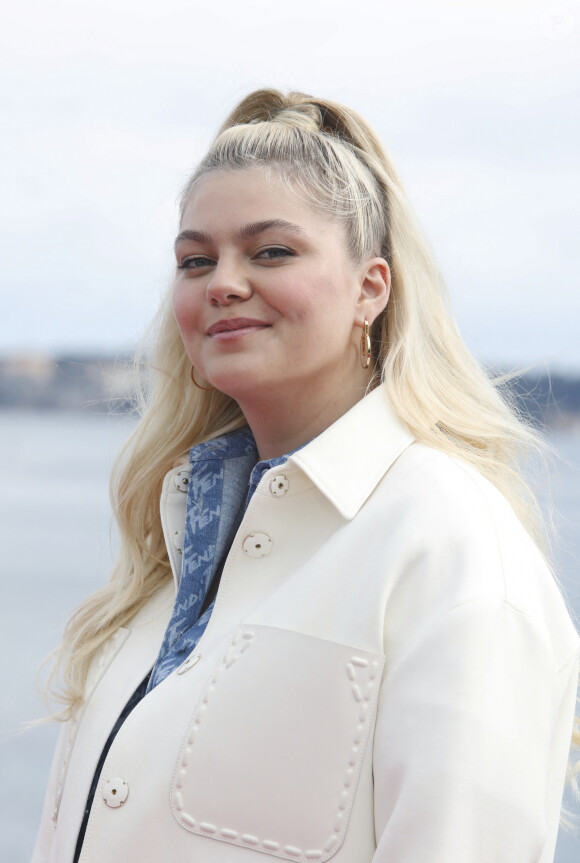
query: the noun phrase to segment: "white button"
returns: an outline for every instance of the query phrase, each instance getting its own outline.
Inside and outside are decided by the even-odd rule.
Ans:
[[[173,546],[177,549],[179,553],[183,552],[184,529],[179,530],[177,529],[173,531],[172,540]]]
[[[273,477],[270,483],[270,491],[273,496],[281,496],[285,495],[288,490],[289,486],[289,482],[286,476],[282,474]]]
[[[243,551],[251,557],[259,558],[270,553],[272,546],[272,541],[267,534],[260,532],[249,534],[243,541]]]
[[[119,777],[115,777],[107,781],[103,789],[103,798],[106,805],[112,808],[117,808],[121,806],[126,802],[129,792],[129,788],[126,781]]]
[[[174,477],[174,483],[177,489],[183,492],[187,492],[188,487],[190,479],[189,471],[184,470],[180,470]]]
[[[189,657],[177,668],[177,674],[180,675],[184,673],[195,666],[199,662],[201,658],[201,654],[197,654]]]

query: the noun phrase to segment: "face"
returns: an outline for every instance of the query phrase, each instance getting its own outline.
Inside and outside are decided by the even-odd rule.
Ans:
[[[188,355],[198,375],[242,404],[245,398],[284,394],[296,400],[308,387],[310,393],[337,393],[360,373],[358,348],[364,316],[372,322],[386,302],[377,301],[364,275],[369,268],[356,267],[347,258],[345,237],[341,225],[327,219],[278,179],[267,178],[259,168],[210,173],[197,182],[185,207],[176,246],[177,267],[173,293],[174,312]]]

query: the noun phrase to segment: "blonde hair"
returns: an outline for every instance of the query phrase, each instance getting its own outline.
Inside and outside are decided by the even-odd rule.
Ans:
[[[541,439],[518,415],[502,378],[493,382],[465,347],[448,309],[442,277],[396,172],[374,133],[357,113],[337,103],[294,92],[286,96],[275,90],[259,90],[249,95],[232,112],[183,192],[182,210],[200,178],[210,172],[259,167],[283,180],[315,207],[342,223],[353,262],[377,255],[385,257],[391,269],[391,295],[386,309],[373,324],[372,339],[377,371],[373,384],[384,386],[394,410],[418,439],[472,465],[503,493],[538,544],[544,546],[544,532],[538,506],[523,477],[523,458],[542,447]],[[81,605],[68,624],[57,660],[63,682],[59,695],[65,707],[57,717],[65,720],[82,701],[88,666],[97,649],[119,627],[125,624],[172,575],[160,524],[159,499],[164,475],[194,444],[234,429],[246,422],[236,402],[218,391],[202,392],[191,385],[189,363],[168,299],[160,310],[153,334],[154,352],[140,406],[143,418],[118,459],[112,478],[112,503],[122,540],[121,553],[108,584]]]

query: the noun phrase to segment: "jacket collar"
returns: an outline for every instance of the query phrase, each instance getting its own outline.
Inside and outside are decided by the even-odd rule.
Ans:
[[[385,474],[399,456],[414,440],[413,435],[401,422],[390,407],[384,387],[380,385],[306,446],[290,457],[289,461],[300,467],[344,517],[349,520],[354,517]]]

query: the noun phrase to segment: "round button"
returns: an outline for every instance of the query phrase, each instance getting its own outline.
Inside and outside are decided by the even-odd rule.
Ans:
[[[255,558],[259,558],[269,554],[272,547],[272,541],[268,535],[262,532],[256,532],[247,536],[243,542],[243,550],[249,556]]]
[[[188,670],[192,668],[199,662],[201,658],[201,654],[197,654],[187,658],[177,669],[177,674],[181,675],[188,671]]]
[[[181,553],[183,552],[184,530],[179,530],[177,529],[173,531],[172,540],[173,545],[177,551]]]
[[[270,483],[270,491],[273,496],[282,496],[286,494],[288,490],[289,486],[289,482],[286,476],[282,474],[273,477]]]
[[[189,471],[181,470],[175,474],[174,479],[174,483],[177,489],[183,492],[187,492],[188,487],[190,478]]]
[[[115,777],[107,781],[103,789],[103,798],[106,805],[112,808],[117,808],[121,806],[126,802],[129,792],[129,788],[126,781],[119,777]]]

